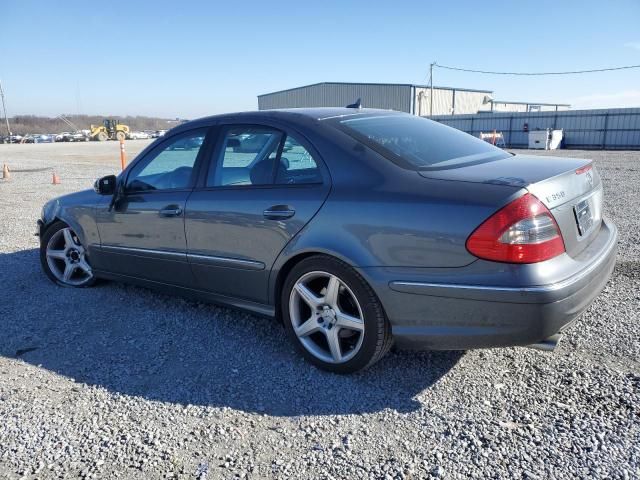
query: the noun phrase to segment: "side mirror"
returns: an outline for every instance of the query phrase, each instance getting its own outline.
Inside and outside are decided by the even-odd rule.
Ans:
[[[94,189],[98,194],[103,195],[112,195],[115,193],[117,180],[115,175],[107,175],[109,176],[102,177],[96,180],[94,184]]]

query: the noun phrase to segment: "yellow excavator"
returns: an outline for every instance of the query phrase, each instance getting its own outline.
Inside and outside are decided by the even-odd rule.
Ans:
[[[130,130],[129,126],[120,123],[116,120],[112,119],[105,119],[102,125],[90,125],[90,136],[91,140],[103,141],[110,140],[123,140],[130,137]]]

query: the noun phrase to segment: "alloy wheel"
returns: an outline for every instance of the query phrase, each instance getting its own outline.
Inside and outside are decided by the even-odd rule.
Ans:
[[[305,349],[315,357],[327,363],[338,364],[346,362],[353,358],[361,348],[364,339],[365,325],[361,306],[352,290],[338,276],[322,271],[314,271],[305,274],[297,280],[291,291],[289,301],[289,313],[294,332]]]
[[[93,279],[93,273],[86,257],[86,250],[81,244],[76,234],[70,228],[66,227],[60,229],[52,235],[47,244],[46,251],[46,260],[50,270],[55,277],[60,283],[71,286],[81,286]]]

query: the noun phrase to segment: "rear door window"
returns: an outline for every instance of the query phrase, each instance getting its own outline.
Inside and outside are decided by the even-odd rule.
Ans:
[[[223,129],[220,148],[218,148],[207,176],[206,187],[235,186],[317,184],[322,182],[322,176],[318,164],[309,151],[296,139],[275,128],[256,126],[230,126]]]
[[[242,126],[226,128],[223,134],[222,142],[213,166],[208,173],[207,186],[225,186],[262,185],[273,184],[275,161],[278,154],[283,137],[283,133],[275,129],[264,127],[247,127]]]
[[[279,164],[277,169],[276,180],[276,184],[313,184],[322,182],[322,177],[317,164],[313,157],[306,148],[301,145],[294,137],[288,136],[285,141]]]

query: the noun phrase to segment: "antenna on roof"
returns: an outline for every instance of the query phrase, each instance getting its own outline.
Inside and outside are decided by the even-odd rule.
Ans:
[[[347,105],[346,108],[362,109],[362,105],[361,98],[358,98],[355,103]]]

